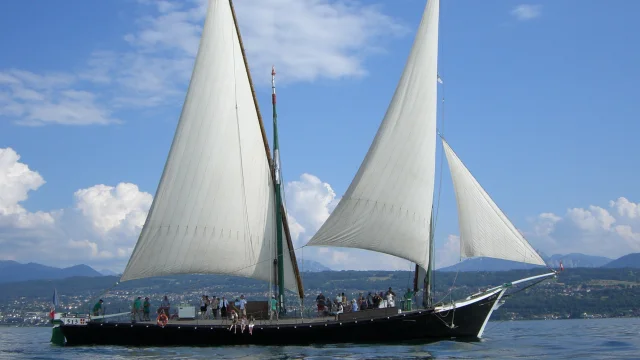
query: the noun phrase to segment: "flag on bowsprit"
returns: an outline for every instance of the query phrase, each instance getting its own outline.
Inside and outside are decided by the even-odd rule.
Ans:
[[[53,298],[52,299],[52,303],[55,310],[55,307],[59,306],[59,299],[57,291],[58,290],[54,288]]]

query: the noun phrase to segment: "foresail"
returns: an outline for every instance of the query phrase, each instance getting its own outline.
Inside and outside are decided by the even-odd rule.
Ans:
[[[209,6],[190,84],[170,152],[150,211],[137,243],[122,277],[122,281],[170,274],[222,274],[242,276],[274,282],[275,236],[275,203],[274,186],[248,77],[228,0],[209,0]],[[297,287],[294,276],[288,276],[284,287],[296,291]]]
[[[437,90],[437,69],[439,0],[429,0],[403,73],[388,109],[372,144],[354,179],[334,211],[307,245],[343,247],[366,249],[397,256],[416,263],[424,268],[428,268],[430,227],[435,171]]]
[[[539,265],[545,265],[544,261],[506,216],[498,207],[469,171],[444,139],[443,144],[452,177],[457,204],[459,219],[461,250],[461,255],[465,257],[489,257]]]

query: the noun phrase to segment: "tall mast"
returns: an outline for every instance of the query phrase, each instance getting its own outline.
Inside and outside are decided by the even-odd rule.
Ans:
[[[424,298],[426,302],[426,307],[429,308],[433,305],[433,295],[434,285],[433,276],[435,259],[434,238],[434,225],[433,208],[432,208],[430,236],[429,241],[430,250],[429,251],[429,260],[427,272],[425,279],[425,291]]]
[[[269,163],[274,183],[275,183],[276,178],[267,137],[257,99],[247,60],[245,51],[234,7],[232,0],[229,0],[229,4],[231,11],[244,63],[247,74],[250,87],[260,127],[267,159]],[[288,223],[286,216],[282,216],[285,212],[282,203],[279,207],[281,216],[281,220],[289,247],[291,260],[298,287],[298,294],[300,298],[304,298],[304,291],[294,251],[293,250]],[[277,228],[280,228],[279,222]]]
[[[273,65],[272,70],[272,94],[273,138],[274,144],[273,148],[275,181],[274,180],[275,188],[276,224],[277,260],[278,288],[278,293],[279,313],[285,313],[284,293],[284,262],[282,225],[282,213],[281,209],[282,205],[281,192],[281,181],[279,148],[276,105],[275,68]]]
[[[416,263],[413,283],[414,287],[414,292],[417,293],[422,285],[423,297],[422,305],[426,308],[430,308],[433,304],[434,280],[435,249],[434,240],[434,224],[433,207],[432,209],[430,230],[428,243],[429,247],[429,257],[427,269],[423,269]],[[421,280],[423,284],[419,284]],[[424,274],[424,277],[420,277]]]

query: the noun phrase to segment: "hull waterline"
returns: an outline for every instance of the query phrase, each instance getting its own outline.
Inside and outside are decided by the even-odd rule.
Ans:
[[[251,336],[246,328],[241,334],[239,325],[235,334],[227,325],[188,324],[178,321],[170,323],[163,327],[147,323],[110,323],[90,322],[85,326],[61,325],[61,329],[66,339],[66,345],[115,345],[138,346],[216,346],[249,344],[260,345],[304,345],[338,343],[379,343],[420,341],[427,342],[455,338],[476,340],[481,336],[487,321],[504,291],[498,290],[471,300],[456,303],[455,309],[448,307],[419,311],[405,312],[384,317],[367,317],[367,310],[358,315],[359,319],[321,321],[315,320],[306,322],[271,324],[256,324]]]

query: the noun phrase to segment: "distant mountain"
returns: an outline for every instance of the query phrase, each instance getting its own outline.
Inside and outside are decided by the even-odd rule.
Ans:
[[[112,276],[119,275],[119,274],[115,272],[108,269],[104,269],[99,271],[102,275],[107,276]]]
[[[572,254],[561,255],[557,254],[550,257],[544,257],[545,260],[550,267],[555,268],[559,268],[560,264],[560,261],[562,261],[564,268],[578,268],[576,267],[587,268],[600,267],[612,261],[612,259],[610,258],[599,256],[594,256],[577,253],[570,253]]]
[[[59,268],[47,266],[35,263],[30,263],[24,264],[13,261],[0,261],[0,283],[15,282],[31,280],[58,279],[81,276],[88,277],[104,276],[87,265],[80,265],[64,268]]]
[[[314,272],[331,271],[331,269],[327,267],[316,261],[310,260],[298,260],[298,266],[300,271],[303,272]]]
[[[466,260],[454,265],[437,270],[442,271],[497,271],[520,270],[539,268],[543,268],[542,266],[527,264],[518,262],[491,258],[481,257]],[[577,253],[563,255],[557,254],[548,257],[543,255],[543,258],[551,268],[558,268],[561,260],[565,268],[591,268],[600,267],[610,262],[611,259],[599,256],[593,256]]]
[[[601,267],[606,268],[623,268],[627,267],[632,268],[640,268],[640,253],[633,253],[621,257],[606,264]]]
[[[498,271],[519,270],[532,269],[537,267],[542,268],[541,266],[534,265],[511,261],[484,257],[467,259],[457,264],[437,270],[439,271],[448,272],[462,271],[460,272],[485,271]]]

